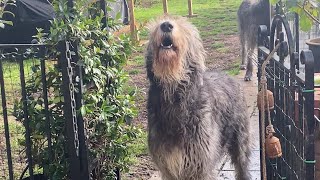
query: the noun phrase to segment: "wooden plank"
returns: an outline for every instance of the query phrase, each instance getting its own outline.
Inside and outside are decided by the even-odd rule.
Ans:
[[[137,30],[136,27],[136,23],[134,13],[134,4],[133,0],[129,0],[128,3],[129,7],[130,19],[130,27],[131,37],[133,41],[139,41],[136,31]]]

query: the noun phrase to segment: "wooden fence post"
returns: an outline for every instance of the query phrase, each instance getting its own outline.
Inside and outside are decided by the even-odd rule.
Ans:
[[[135,42],[139,41],[136,30],[137,30],[136,25],[136,23],[134,15],[134,4],[133,0],[129,0],[129,4],[127,5],[129,5],[130,19],[130,28],[131,36],[132,40],[137,41]]]
[[[188,0],[188,17],[195,17],[198,15],[194,14],[193,15],[192,4],[192,0]]]
[[[168,7],[167,0],[163,0],[163,6],[164,14],[168,14]]]

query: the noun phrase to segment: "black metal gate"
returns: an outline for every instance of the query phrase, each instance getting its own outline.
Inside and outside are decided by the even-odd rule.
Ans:
[[[35,158],[32,151],[37,150],[32,145],[32,139],[37,137],[31,137],[30,123],[34,123],[32,115],[28,114],[30,106],[29,102],[30,95],[27,91],[28,82],[30,82],[30,75],[35,67],[40,69],[41,82],[34,83],[40,83],[41,91],[33,93],[37,96],[41,97],[41,110],[46,114],[38,121],[45,121],[45,129],[43,134],[45,141],[43,145],[47,149],[48,159],[41,159],[41,164],[50,164],[56,152],[52,152],[53,139],[52,126],[52,115],[49,111],[50,106],[49,99],[51,92],[47,83],[48,75],[46,71],[48,67],[59,66],[61,74],[61,82],[60,93],[62,96],[58,103],[63,103],[62,114],[66,123],[65,131],[63,133],[68,141],[65,146],[68,162],[68,177],[75,180],[89,180],[88,157],[84,131],[85,131],[83,119],[81,113],[77,113],[81,107],[83,102],[82,95],[83,81],[82,77],[83,67],[78,63],[77,43],[72,41],[65,41],[60,43],[57,47],[52,47],[60,52],[60,56],[52,59],[48,53],[48,46],[41,44],[0,44],[0,80],[1,96],[0,100],[1,104],[0,117],[0,179],[8,179],[12,180],[19,179],[51,179],[44,169],[39,169],[35,164]],[[100,6],[104,13],[103,24],[103,28],[107,27],[107,13],[105,5],[105,0],[100,0]],[[21,107],[23,114],[19,122],[17,118],[15,103],[18,101],[22,102]],[[69,11],[72,11],[74,0],[67,0]],[[118,168],[116,171],[117,179],[120,179],[120,174]]]
[[[266,172],[268,180],[276,179],[303,180],[311,180],[315,179],[315,156],[314,147],[316,122],[314,116],[314,60],[312,52],[308,50],[299,51],[299,45],[298,16],[295,16],[294,25],[296,32],[292,32],[288,23],[286,16],[279,11],[280,8],[278,4],[277,12],[272,21],[270,31],[268,31],[266,26],[261,25],[259,29],[258,56],[258,77],[260,83],[261,73],[261,65],[268,55],[274,48],[277,44],[281,44],[276,54],[272,58],[266,69],[267,75],[267,83],[268,89],[272,91],[274,96],[275,102],[274,110],[271,111],[272,123],[276,131],[275,135],[280,139],[283,155],[278,158],[270,158],[266,157]],[[260,134],[260,139],[265,138],[265,134]],[[261,147],[265,146],[261,143]]]
[[[29,97],[26,90],[26,82],[30,81],[29,76],[33,67],[40,67],[41,79],[42,92],[38,92],[38,96],[42,96],[43,102],[41,103],[45,112],[43,119],[46,125],[45,135],[46,139],[45,145],[48,149],[48,159],[44,160],[48,164],[53,157],[51,131],[51,121],[48,104],[49,91],[47,87],[47,79],[46,68],[57,65],[61,68],[62,76],[61,92],[63,95],[63,115],[66,122],[66,134],[68,141],[67,146],[70,168],[70,177],[73,179],[89,179],[87,155],[87,148],[85,143],[84,130],[84,126],[81,114],[77,113],[82,104],[82,85],[81,66],[77,66],[77,54],[71,56],[71,51],[78,52],[74,49],[71,49],[70,42],[63,42],[60,47],[61,55],[57,61],[49,61],[48,58],[45,45],[0,45],[0,50],[2,54],[0,58],[0,76],[1,98],[2,109],[0,119],[4,126],[0,126],[0,148],[1,168],[0,179],[21,179],[27,175],[31,179],[38,177],[45,179],[46,174],[43,175],[44,170],[39,170],[35,173],[34,160],[32,153],[31,143],[30,124],[33,117],[28,114],[29,101]],[[14,115],[14,103],[21,100],[23,103],[23,121],[16,121]],[[25,139],[25,146],[20,146],[19,141]],[[4,52],[9,50],[8,54]]]

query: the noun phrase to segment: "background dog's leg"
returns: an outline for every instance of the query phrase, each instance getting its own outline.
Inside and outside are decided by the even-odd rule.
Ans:
[[[231,160],[234,165],[235,169],[236,177],[237,180],[250,180],[250,173],[248,168],[249,164],[250,149],[248,143],[249,145],[249,139],[248,132],[241,132],[240,131],[241,135],[239,135],[235,133],[234,138],[235,141],[229,146],[228,150],[231,157]]]
[[[241,70],[245,70],[246,68],[246,64],[247,52],[245,36],[243,32],[240,33],[241,50],[241,55],[242,61],[240,67]]]
[[[253,50],[251,49],[250,48],[247,58],[247,65],[246,69],[247,68],[244,80],[246,81],[250,81],[251,80],[253,68],[252,59]]]

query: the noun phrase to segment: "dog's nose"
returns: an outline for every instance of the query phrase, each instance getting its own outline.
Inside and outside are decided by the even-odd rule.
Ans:
[[[160,25],[161,30],[164,32],[171,32],[173,28],[173,25],[171,24],[167,21],[163,23]]]

